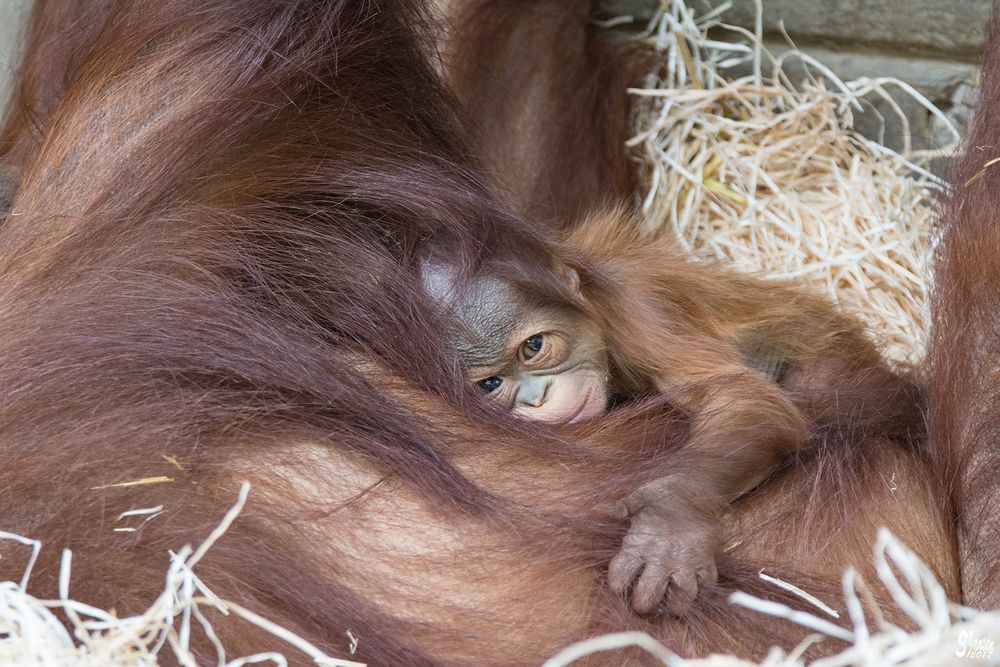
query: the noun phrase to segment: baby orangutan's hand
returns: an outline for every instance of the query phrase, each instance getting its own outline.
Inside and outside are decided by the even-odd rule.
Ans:
[[[669,479],[652,481],[629,496],[624,503],[632,521],[620,551],[610,562],[608,574],[609,585],[615,593],[623,595],[631,589],[631,606],[639,613],[655,613],[666,595],[666,610],[670,615],[680,616],[686,613],[702,587],[714,584],[717,579],[716,559],[720,546],[719,519],[715,512],[701,510],[685,496],[683,485],[673,485]]]

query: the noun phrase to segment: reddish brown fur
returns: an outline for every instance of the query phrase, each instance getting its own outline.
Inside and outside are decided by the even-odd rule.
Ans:
[[[935,258],[935,293],[930,354],[930,435],[946,475],[947,490],[956,515],[963,596],[967,603],[981,608],[1000,609],[1000,561],[997,556],[1000,539],[1000,478],[997,473],[1000,463],[998,411],[1000,407],[1000,340],[997,329],[1000,310],[1000,230],[996,224],[1000,170],[988,163],[1000,155],[1000,119],[996,110],[1000,95],[1000,16],[995,9],[988,31],[977,111],[967,131],[965,153],[952,170],[953,193],[944,208],[942,217],[943,237]]]
[[[637,610],[655,609],[672,579],[667,601],[672,612],[682,613],[701,582],[714,583],[714,559],[719,546],[716,523],[731,501],[766,477],[788,454],[806,445],[809,430],[832,425],[916,442],[924,438],[919,392],[913,383],[890,370],[853,320],[838,313],[830,302],[788,285],[743,276],[715,264],[695,262],[667,238],[651,238],[625,210],[594,214],[560,243],[579,280],[585,318],[577,328],[594,327],[611,356],[611,383],[628,395],[658,391],[688,411],[693,423],[686,449],[691,467],[675,466],[666,477],[644,486],[627,499],[632,525],[621,553],[610,564],[609,583],[622,592],[636,579],[631,595]],[[626,198],[618,174],[626,173],[622,113],[611,123],[609,105],[592,91],[595,82],[624,89],[611,49],[596,42],[591,29],[566,30],[586,16],[587,2],[502,3],[459,2],[457,26],[446,50],[445,63],[453,62],[451,81],[479,133],[477,147],[486,149],[494,178],[519,208],[560,225],[578,218],[582,205],[591,212]],[[785,367],[781,384],[752,367],[755,361],[770,361]],[[534,298],[530,266],[522,291],[526,301]],[[605,94],[612,106],[622,102],[613,94]],[[537,198],[529,204],[518,196],[529,193]],[[536,204],[545,198],[547,219]]]
[[[740,274],[717,264],[693,261],[666,237],[651,237],[640,232],[637,222],[627,215],[601,215],[578,228],[565,244],[581,272],[585,297],[592,302],[592,315],[608,333],[612,361],[635,386],[652,383],[671,392],[683,404],[697,406],[710,413],[699,427],[710,431],[713,416],[726,421],[731,433],[713,432],[714,450],[729,457],[739,444],[760,440],[797,448],[802,428],[848,427],[913,441],[923,438],[918,391],[912,382],[888,368],[855,321],[837,312],[830,302],[791,285]],[[746,366],[754,354],[779,357],[788,364],[780,387]],[[773,434],[752,433],[761,427],[774,429]],[[738,414],[741,403],[747,406],[743,418]]]
[[[470,117],[475,145],[503,196],[517,211],[540,223],[561,227],[574,224],[598,208],[631,198],[633,172],[622,146],[628,137],[628,118],[624,113],[626,86],[638,77],[633,73],[643,61],[642,53],[627,45],[613,46],[589,18],[591,0],[566,0],[559,2],[456,0],[438,0],[447,10],[449,28],[441,50],[448,82]]]
[[[580,262],[581,287],[593,320],[600,323],[612,360],[613,375],[665,394],[691,415],[692,431],[684,447],[690,466],[675,465],[667,476],[648,484],[627,499],[633,522],[622,553],[610,562],[609,582],[620,591],[638,576],[633,593],[636,610],[647,611],[661,598],[669,577],[672,582],[667,601],[672,612],[682,612],[702,581],[714,581],[714,555],[719,545],[715,523],[732,501],[769,475],[787,455],[806,445],[809,429],[837,428],[857,431],[853,437],[880,435],[916,442],[923,438],[919,393],[911,382],[891,371],[854,321],[837,313],[832,304],[788,285],[742,276],[717,265],[694,262],[666,238],[648,238],[630,216],[601,215],[578,228],[566,244]],[[752,367],[754,356],[775,357],[788,367],[780,384]]]
[[[608,579],[613,590],[630,593],[636,611],[655,611],[665,597],[670,613],[683,614],[700,587],[715,582],[715,562],[720,543],[718,521],[731,502],[768,476],[788,454],[806,446],[809,432],[831,427],[856,432],[850,437],[884,436],[917,443],[924,437],[919,392],[912,382],[890,370],[855,321],[838,313],[831,303],[792,286],[741,275],[716,264],[694,261],[667,238],[641,233],[639,221],[621,211],[594,215],[559,245],[578,282],[578,296],[569,303],[537,303],[531,271],[510,257],[497,257],[493,274],[523,268],[520,297],[525,303],[524,316],[548,339],[573,341],[572,358],[565,359],[557,348],[529,373],[545,372],[546,365],[576,369],[578,356],[590,360],[602,375],[606,353],[611,359],[610,384],[619,398],[665,394],[691,417],[691,430],[684,449],[688,465],[674,465],[667,475],[643,486],[626,499],[631,525],[622,550],[610,563]],[[564,394],[574,381],[567,375],[554,377],[551,402],[557,410]],[[756,369],[762,362],[783,367],[777,378]],[[518,328],[506,349],[517,350],[525,332]],[[584,311],[568,323],[558,314],[575,307]],[[546,405],[544,398],[534,412],[526,408],[521,415],[538,418]],[[588,401],[593,390],[591,381],[575,389]]]
[[[727,650],[759,655],[773,642],[795,643],[803,631],[730,607],[724,599],[733,587],[787,600],[755,577],[762,566],[835,604],[840,572],[848,562],[866,564],[875,527],[888,524],[922,554],[955,592],[946,517],[924,493],[931,477],[921,452],[851,430],[835,418],[785,470],[736,507],[731,528],[739,542],[720,562],[720,580],[681,621],[636,618],[602,581],[626,527],[601,511],[646,481],[685,464],[686,421],[656,398],[564,432],[492,414],[470,400],[454,361],[440,354],[437,323],[414,277],[417,249],[430,236],[455,239],[457,260],[472,272],[490,257],[517,257],[541,292],[558,289],[549,245],[535,227],[501,206],[456,128],[449,98],[420,58],[428,43],[419,8],[408,2],[218,0],[200,3],[119,1],[102,5],[93,24],[64,24],[57,3],[39,4],[29,44],[60,44],[58,67],[42,48],[29,53],[21,71],[17,110],[5,132],[7,157],[23,167],[23,183],[0,236],[0,526],[46,542],[31,591],[53,597],[60,549],[75,550],[73,596],[126,614],[144,607],[159,588],[168,550],[204,539],[246,477],[254,484],[247,510],[199,567],[207,585],[335,653],[346,654],[348,629],[361,640],[356,658],[377,665],[535,664],[566,643],[607,629],[649,629],[682,654]],[[234,653],[279,645],[254,629],[220,618],[221,633]],[[133,534],[113,533],[119,511],[163,503],[167,511]],[[0,576],[19,576],[24,551],[0,542]],[[173,484],[100,490],[96,486],[166,473]],[[596,663],[641,663],[635,652],[597,659]],[[177,471],[163,456],[177,456],[185,468]],[[893,492],[881,471],[895,472]]]

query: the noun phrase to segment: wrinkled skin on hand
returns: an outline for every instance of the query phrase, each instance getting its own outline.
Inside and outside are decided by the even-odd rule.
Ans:
[[[676,476],[653,481],[643,486],[623,501],[623,508],[631,523],[619,552],[609,564],[608,581],[614,593],[624,596],[630,594],[632,607],[639,613],[648,614],[656,612],[662,607],[671,615],[680,616],[686,613],[702,588],[717,582],[716,560],[721,548],[721,519],[725,506],[692,497],[689,485],[678,482]]]

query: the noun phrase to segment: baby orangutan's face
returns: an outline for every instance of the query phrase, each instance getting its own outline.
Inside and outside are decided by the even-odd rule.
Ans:
[[[569,313],[549,313],[540,310],[526,319],[505,337],[505,345],[497,348],[491,363],[469,367],[469,375],[491,398],[511,407],[515,413],[528,419],[560,423],[573,423],[594,417],[605,412],[608,400],[606,356],[601,338],[595,326],[581,316]]]
[[[527,419],[559,423],[577,422],[602,414],[608,403],[608,363],[604,342],[598,326],[570,303],[543,305],[502,279],[486,277],[475,280],[461,290],[456,289],[454,268],[447,264],[428,261],[422,267],[424,286],[444,309],[452,323],[448,339],[454,343],[467,376],[493,399]],[[572,290],[578,288],[574,273],[567,271]]]

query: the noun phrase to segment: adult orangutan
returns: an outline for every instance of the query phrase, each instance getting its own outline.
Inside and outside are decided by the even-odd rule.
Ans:
[[[956,163],[952,175],[953,190],[944,207],[942,218],[943,236],[935,258],[935,293],[930,351],[929,396],[931,403],[929,429],[939,469],[943,471],[956,517],[963,600],[968,604],[983,609],[1000,609],[998,545],[1000,541],[1000,515],[997,511],[1000,485],[996,471],[999,458],[996,415],[1000,409],[997,330],[999,307],[997,284],[1000,279],[1000,232],[996,224],[998,172],[993,161],[1000,153],[1000,123],[994,110],[1000,98],[1000,16],[995,9],[988,30],[977,110],[967,130],[965,155]]]
[[[867,563],[874,529],[887,524],[921,554],[957,595],[949,516],[938,507],[925,451],[881,437],[844,416],[812,430],[808,448],[733,508],[717,584],[705,588],[682,619],[659,613],[638,616],[604,579],[629,525],[619,503],[641,485],[687,465],[690,421],[663,396],[634,401],[586,423],[555,427],[496,412],[467,386],[455,356],[440,339],[445,324],[418,276],[425,247],[446,247],[460,285],[487,274],[530,286],[538,300],[572,300],[548,227],[529,214],[536,197],[501,179],[503,166],[484,166],[481,116],[467,105],[460,113],[430,60],[439,36],[423,8],[413,1],[236,0],[148,3],[109,0],[81,8],[38,2],[2,151],[22,177],[11,213],[0,229],[0,528],[44,540],[32,593],[54,596],[60,549],[74,550],[74,597],[127,614],[146,605],[158,591],[168,550],[204,539],[245,478],[254,484],[246,511],[198,568],[205,584],[332,652],[347,654],[350,633],[359,639],[356,658],[375,665],[534,664],[567,643],[608,629],[644,629],[685,655],[721,650],[758,655],[774,642],[793,643],[805,633],[730,606],[725,598],[734,587],[800,604],[756,579],[762,567],[835,604],[840,572],[847,562]],[[527,11],[533,29],[506,31],[521,3],[504,1],[480,12],[444,8],[455,27],[445,51],[445,72],[463,100],[447,53],[529,58],[533,47],[556,50],[545,76],[568,76],[556,89],[534,87],[528,109],[564,104],[560,91],[591,90],[578,103],[592,109],[601,91],[583,84],[602,46],[591,40],[582,3],[535,3],[559,21]],[[275,647],[275,641],[228,618],[216,626],[233,654]],[[120,511],[162,504],[166,511],[131,534],[112,531]],[[597,171],[594,145],[584,140],[577,160],[557,155],[568,180]],[[18,576],[25,556],[15,544],[1,543],[0,575]],[[547,204],[557,216],[578,206],[566,192]],[[556,147],[545,147],[534,166],[551,175]],[[642,665],[642,655],[625,652],[598,660]],[[107,485],[161,476],[170,484],[116,487]],[[595,206],[622,191],[617,181],[588,203]]]

